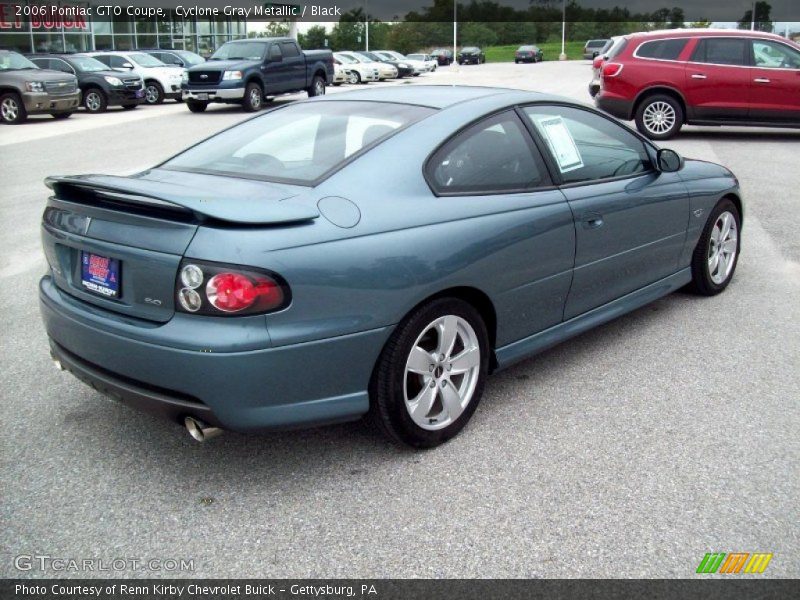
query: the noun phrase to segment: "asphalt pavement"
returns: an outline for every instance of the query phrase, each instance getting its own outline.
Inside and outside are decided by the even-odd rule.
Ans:
[[[97,116],[80,113],[61,123],[44,116],[20,127],[0,126],[0,236],[0,304],[3,308],[0,359],[0,575],[6,577],[77,576],[330,577],[691,577],[706,552],[770,552],[775,555],[762,577],[800,577],[800,360],[800,240],[792,218],[800,202],[799,131],[734,128],[690,128],[668,145],[688,157],[723,163],[739,177],[745,200],[742,253],[735,278],[725,293],[711,299],[676,293],[492,377],[472,422],[458,437],[442,447],[420,453],[390,445],[361,423],[254,437],[229,433],[199,445],[181,429],[107,400],[52,365],[38,312],[36,284],[45,269],[37,227],[48,192],[41,180],[51,174],[94,173],[127,174],[151,166],[197,140],[249,117],[234,107],[212,107],[202,115],[169,103]],[[501,85],[557,93],[588,102],[589,62],[498,64],[446,69],[397,85],[450,84]],[[15,568],[16,557],[34,555],[78,559],[161,561],[161,568],[81,572]],[[193,561],[191,570],[171,571],[169,559]]]

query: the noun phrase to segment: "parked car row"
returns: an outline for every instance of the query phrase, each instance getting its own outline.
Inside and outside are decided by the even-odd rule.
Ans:
[[[109,106],[120,106],[128,111],[143,103],[160,104],[166,99],[182,100],[181,86],[186,67],[202,64],[206,61],[197,54],[182,50],[155,49],[149,50],[38,54],[23,55],[9,50],[0,50],[0,120],[7,124],[18,124],[24,122],[30,114],[50,114],[57,118],[67,118],[81,106],[89,113],[103,113]]]
[[[698,29],[636,33],[613,39],[608,51],[594,59],[593,67],[599,74],[598,84],[589,83],[597,107],[622,120],[634,120],[639,131],[651,139],[662,140],[675,136],[684,124],[701,125],[727,125],[800,128],[800,45],[774,34],[753,31]]]

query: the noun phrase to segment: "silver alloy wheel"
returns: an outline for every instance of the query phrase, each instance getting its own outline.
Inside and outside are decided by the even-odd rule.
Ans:
[[[85,106],[88,110],[93,112],[99,110],[102,104],[102,100],[97,92],[91,92],[86,95],[85,100]]]
[[[250,106],[255,109],[260,109],[262,102],[262,95],[258,87],[253,87],[250,92],[249,97]]]
[[[725,282],[732,272],[738,248],[738,234],[736,220],[730,212],[726,211],[718,216],[711,233],[708,252],[708,262],[709,276],[714,283],[720,285]]]
[[[359,82],[359,78],[357,74],[353,71],[349,71],[351,72],[348,72],[348,83],[351,84],[356,84]]]
[[[157,102],[159,98],[159,92],[155,85],[148,85],[146,88],[146,101],[151,104],[153,104]]]
[[[315,95],[324,95],[325,93],[325,87],[324,83],[321,79],[317,79],[314,85],[315,89]]]
[[[667,133],[674,127],[677,118],[675,110],[669,103],[661,101],[656,101],[646,106],[642,118],[645,128],[650,132],[654,134],[661,135]]]
[[[19,105],[14,99],[9,97],[3,100],[0,110],[3,120],[10,122],[12,122],[18,118],[19,112]]]
[[[473,397],[479,377],[481,364],[481,351],[478,336],[468,321],[455,315],[445,315],[430,323],[417,338],[407,359],[404,380],[404,397],[406,409],[414,422],[420,427],[427,430],[437,430],[449,426],[462,414]]]

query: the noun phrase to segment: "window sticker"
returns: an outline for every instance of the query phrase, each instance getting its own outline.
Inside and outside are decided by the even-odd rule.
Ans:
[[[580,153],[569,130],[561,116],[554,117],[544,117],[538,119],[539,129],[543,134],[551,150],[555,157],[561,172],[564,173],[578,169],[584,166]]]

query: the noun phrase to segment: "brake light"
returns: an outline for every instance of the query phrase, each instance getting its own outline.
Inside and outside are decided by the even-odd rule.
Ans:
[[[277,275],[258,269],[190,260],[183,260],[176,282],[176,308],[183,312],[216,316],[228,316],[249,315],[270,312],[284,308],[288,305],[290,298],[289,286]]]
[[[618,76],[622,71],[623,65],[619,63],[606,63],[602,66],[601,75],[605,77],[609,78]]]
[[[218,274],[211,278],[206,287],[206,294],[211,305],[224,312],[237,312],[250,307],[258,302],[271,306],[276,306],[280,304],[282,297],[281,289],[275,282],[267,278],[251,279],[241,273],[225,273]]]

